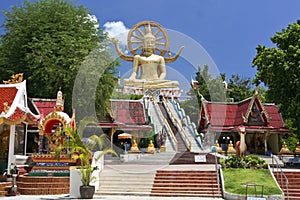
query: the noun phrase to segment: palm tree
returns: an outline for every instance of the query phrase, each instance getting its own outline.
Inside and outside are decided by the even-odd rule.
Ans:
[[[100,136],[93,135],[88,138],[82,138],[83,129],[81,128],[75,129],[77,128],[68,127],[63,129],[63,131],[59,134],[63,135],[67,135],[69,139],[65,139],[60,146],[57,147],[55,153],[57,158],[60,159],[61,153],[66,151],[74,160],[80,161],[77,162],[80,167],[82,175],[81,177],[82,185],[85,186],[89,186],[91,182],[96,178],[92,176],[93,171],[97,169],[97,167],[91,165],[92,156],[93,152],[96,149],[103,151],[94,159],[98,160],[106,154],[111,153],[117,155],[117,154],[113,149],[109,148],[103,148],[104,144],[104,140],[107,136],[104,134]],[[82,131],[80,135],[78,129]],[[86,125],[85,123],[82,124]]]

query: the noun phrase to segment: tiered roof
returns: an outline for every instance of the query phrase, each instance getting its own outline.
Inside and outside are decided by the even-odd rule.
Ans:
[[[144,104],[142,100],[111,100],[111,111],[112,122],[102,122],[100,123],[101,127],[118,127],[124,130],[151,130],[151,126],[147,125],[149,124],[145,110],[145,108]]]
[[[25,121],[25,122],[32,123],[36,122],[39,118],[40,116],[38,111],[36,110],[31,110],[28,105],[27,93],[26,88],[26,81],[22,81],[24,82],[9,84],[0,84],[0,124],[4,123],[9,124],[19,124]]]
[[[200,114],[201,115],[199,123],[199,131],[204,132],[208,131],[208,127],[213,130],[218,131],[237,131],[238,126],[245,125],[248,131],[255,130],[275,132],[290,132],[285,127],[281,114],[279,112],[279,108],[275,104],[265,103],[263,104],[256,93],[254,96],[237,103],[223,102],[211,102],[204,100],[202,102],[202,106]]]

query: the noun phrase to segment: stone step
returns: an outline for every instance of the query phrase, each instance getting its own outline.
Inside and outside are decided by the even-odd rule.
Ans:
[[[181,187],[167,187],[169,186],[163,187],[158,187],[156,186],[152,188],[152,192],[156,192],[160,191],[165,192],[170,191],[175,192],[183,192],[181,193],[190,192],[198,192],[202,193],[203,192],[213,192],[218,191],[218,188],[216,187],[191,187],[188,185]]]
[[[194,183],[187,182],[183,184],[184,183],[177,183],[179,182],[174,183],[170,182],[172,183],[166,181],[164,182],[156,182],[155,180],[155,186],[153,187],[171,187],[178,188],[176,187],[181,188],[187,187],[194,188],[208,188],[206,187],[212,188],[216,188],[218,187],[218,183],[217,182],[215,183],[204,183],[202,182],[198,183],[192,182]]]
[[[12,187],[12,183],[10,182],[0,182],[0,196],[4,196],[8,194],[8,188]]]
[[[208,197],[212,198],[221,197],[221,194],[217,193],[180,193],[172,192],[156,193],[154,192],[150,194],[150,196],[154,196],[167,197]]]
[[[190,182],[199,184],[203,183],[204,184],[213,184],[217,183],[217,180],[212,179],[210,180],[191,180],[187,179],[183,180],[176,180],[176,179],[172,181],[173,180],[165,179],[155,179],[154,182],[155,184],[162,183],[170,183],[174,184],[176,183],[181,184],[185,184],[190,183]]]
[[[49,176],[45,177],[41,176],[28,176],[22,175],[17,178],[17,182],[18,190],[22,195],[49,195],[64,194],[68,194],[70,189],[70,178],[68,177],[53,177]]]
[[[142,196],[150,196],[151,191],[150,193],[150,191],[145,192],[141,191],[140,192],[134,191],[135,192],[129,191],[131,192],[115,191],[99,191],[99,190],[94,194],[99,195],[114,195],[123,196],[127,195]]]
[[[46,176],[48,177],[40,176],[22,176],[24,175],[20,176],[16,179],[20,182],[23,182],[38,183],[36,182],[41,183],[50,182],[54,182],[58,183],[57,182],[61,183],[64,182],[68,182],[68,183],[70,182],[70,178],[68,177],[50,177]]]
[[[70,183],[64,182],[57,182],[59,183],[53,182],[38,182],[34,183],[30,182],[19,182],[18,180],[17,185],[18,187],[25,188],[68,188],[70,187]]]
[[[215,171],[210,171],[188,170],[158,170],[156,174],[152,191],[151,195],[156,196],[215,196],[220,196],[220,192],[218,186],[217,176]]]
[[[70,190],[69,188],[38,188],[24,188],[18,187],[18,191],[23,195],[48,195],[63,194],[67,194],[71,191]]]

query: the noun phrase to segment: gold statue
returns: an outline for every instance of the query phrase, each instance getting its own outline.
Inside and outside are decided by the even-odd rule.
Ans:
[[[295,149],[294,153],[298,155],[300,154],[300,145],[298,141],[297,144],[297,145]]]
[[[140,152],[139,148],[138,147],[135,139],[134,139],[131,147],[129,151],[130,152]]]
[[[144,88],[175,88],[179,86],[178,81],[165,80],[166,76],[166,67],[165,63],[174,62],[179,56],[182,51],[183,47],[181,47],[178,53],[172,59],[169,54],[168,57],[163,57],[169,49],[169,40],[166,32],[161,25],[157,23],[149,21],[145,21],[139,23],[133,27],[130,31],[128,35],[128,45],[129,49],[133,56],[128,56],[123,54],[120,49],[118,45],[118,41],[115,39],[111,39],[114,43],[118,54],[122,59],[133,62],[133,66],[131,75],[128,79],[124,79],[124,86],[130,86]],[[140,77],[138,78],[139,70],[140,72]],[[162,46],[162,48],[156,47],[158,46]]]
[[[288,148],[285,142],[284,142],[280,151],[279,154],[292,154],[292,153]]]
[[[219,144],[217,139],[216,142],[214,146],[216,147],[217,153],[221,153],[220,154],[222,153],[222,149]]]
[[[234,149],[233,144],[231,140],[230,141],[227,152],[229,153],[227,154],[235,154],[236,152],[235,147]]]
[[[151,139],[150,142],[148,146],[147,151],[149,153],[155,153],[155,150],[154,145]]]

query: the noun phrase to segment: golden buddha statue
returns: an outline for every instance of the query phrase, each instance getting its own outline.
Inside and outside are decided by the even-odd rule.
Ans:
[[[300,155],[300,145],[298,141],[297,144],[297,145],[294,152],[295,154]]]
[[[227,149],[228,154],[236,154],[236,151],[234,147],[233,148],[233,144],[231,140],[230,141],[230,142],[228,146],[228,151]]]
[[[137,145],[136,140],[133,140],[132,145],[129,151],[130,152],[140,152],[140,151]]]
[[[288,148],[285,142],[284,142],[280,151],[279,154],[292,154],[292,153]]]
[[[216,147],[217,153],[221,153],[220,154],[222,153],[222,149],[219,144],[217,139],[216,142],[214,146]]]
[[[154,145],[151,139],[150,142],[148,146],[147,151],[149,153],[155,153],[155,150]]]
[[[165,58],[164,55],[169,47],[169,42],[167,34],[165,30],[158,24],[154,22],[147,21],[136,24],[130,31],[128,35],[128,46],[131,53],[135,56],[127,56],[123,54],[119,48],[117,39],[111,39],[114,43],[118,54],[122,59],[133,62],[132,72],[129,78],[123,80],[124,86],[138,87],[147,89],[148,88],[175,88],[179,86],[179,82],[175,81],[165,80],[166,76],[166,62],[172,62],[176,60],[179,56],[181,52],[183,47],[181,47],[180,51],[174,58],[170,58],[170,56]],[[155,45],[157,44],[164,47],[164,49],[161,49]],[[159,32],[162,36],[158,37]],[[139,71],[140,73],[139,79],[138,77]],[[139,45],[135,47],[132,45]],[[137,53],[139,49],[141,52]],[[159,56],[156,51],[160,53]]]

